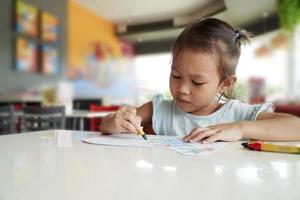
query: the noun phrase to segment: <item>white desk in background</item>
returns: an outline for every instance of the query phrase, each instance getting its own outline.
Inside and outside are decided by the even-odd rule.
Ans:
[[[94,111],[77,110],[74,110],[70,113],[66,113],[66,117],[79,118],[79,126],[80,130],[84,131],[84,119],[86,118],[90,119],[91,118],[101,118],[106,116],[111,113],[113,112],[111,111],[98,111],[100,112]]]
[[[0,136],[0,200],[7,200],[21,199],[26,200],[51,200],[55,199],[74,200],[80,200],[84,199],[93,200],[103,199],[108,200],[164,200],[169,199],[174,200],[191,199],[254,200],[265,199],[280,200],[284,199],[295,200],[300,200],[300,159],[298,155],[250,151],[241,147],[240,142],[230,143],[222,149],[203,157],[187,157],[170,150],[92,145],[81,142],[83,138],[97,136],[96,132],[56,131],[52,130],[32,133],[17,134]]]

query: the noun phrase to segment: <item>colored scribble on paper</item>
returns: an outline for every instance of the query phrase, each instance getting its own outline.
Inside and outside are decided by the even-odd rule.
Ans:
[[[134,147],[157,148],[171,149],[181,154],[186,155],[198,156],[213,152],[223,146],[224,146],[224,143],[203,144],[197,143],[187,143],[183,141],[181,137],[173,136],[156,136],[158,135],[152,136],[148,135],[148,140],[144,140],[142,137],[134,135],[124,134],[114,134],[114,135],[94,137],[82,140],[87,143],[102,145],[117,146]]]

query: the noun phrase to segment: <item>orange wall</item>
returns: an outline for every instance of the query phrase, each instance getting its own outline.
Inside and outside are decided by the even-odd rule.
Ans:
[[[73,0],[69,0],[68,13],[68,66],[72,68],[85,68],[85,63],[84,56],[93,43],[100,42],[110,47],[115,55],[120,55],[120,44],[114,32],[114,24],[105,20],[99,16],[89,11],[85,8],[80,5]]]

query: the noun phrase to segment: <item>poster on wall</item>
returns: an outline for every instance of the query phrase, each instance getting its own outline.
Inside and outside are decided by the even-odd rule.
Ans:
[[[28,4],[21,0],[16,0],[15,5],[15,26],[16,32],[25,34],[33,37],[37,37],[38,35],[38,9],[35,7],[29,4]]]
[[[17,38],[15,41],[15,67],[17,71],[20,71],[33,73],[38,71],[37,56],[37,46],[35,42],[22,38]]]
[[[58,37],[58,26],[59,22],[57,18],[49,13],[47,12],[42,12],[41,17],[41,36],[43,41],[50,42],[56,42]]]
[[[58,52],[57,49],[49,45],[45,44],[43,44],[41,48],[42,64],[42,73],[48,75],[53,75],[58,74],[59,66]]]

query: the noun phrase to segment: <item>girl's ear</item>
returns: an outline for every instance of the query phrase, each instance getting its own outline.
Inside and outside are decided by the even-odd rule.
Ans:
[[[235,75],[232,75],[230,76],[221,82],[220,86],[219,87],[219,91],[222,93],[227,91],[234,87],[235,84],[237,79]]]

